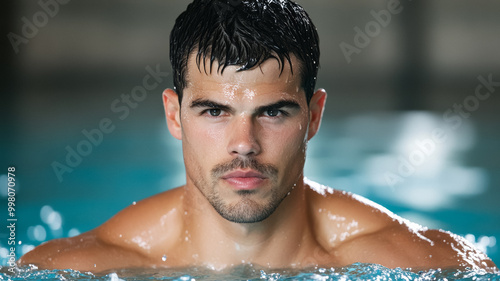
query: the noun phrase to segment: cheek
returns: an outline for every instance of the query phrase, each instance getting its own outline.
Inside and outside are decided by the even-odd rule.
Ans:
[[[285,127],[279,130],[272,131],[266,139],[267,144],[266,147],[269,153],[273,157],[276,159],[281,159],[281,161],[288,162],[292,159],[299,157],[303,157],[305,150],[306,143],[307,125],[306,123],[297,122],[297,123]]]
[[[185,120],[183,133],[182,144],[184,163],[188,180],[192,181],[197,187],[204,187],[209,186],[210,171],[217,163],[216,152],[219,148],[214,147],[217,143],[216,141],[218,137],[213,130],[208,130],[201,125]]]
[[[186,118],[183,127],[183,148],[186,156],[191,160],[198,159],[196,162],[201,162],[206,163],[210,162],[210,159],[216,159],[214,155],[220,155],[221,146],[223,145],[224,131],[214,126],[209,126],[205,123],[196,122],[192,119],[190,120]]]

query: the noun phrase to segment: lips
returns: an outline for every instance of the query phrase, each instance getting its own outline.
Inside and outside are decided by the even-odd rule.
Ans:
[[[233,188],[241,190],[250,190],[258,188],[267,178],[262,174],[258,172],[252,170],[250,171],[237,171],[231,172],[222,176],[222,179],[231,185]]]

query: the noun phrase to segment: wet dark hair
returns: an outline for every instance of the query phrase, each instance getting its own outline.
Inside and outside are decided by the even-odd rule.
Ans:
[[[314,91],[319,64],[319,39],[316,29],[308,15],[302,7],[292,1],[284,0],[194,0],[177,19],[170,36],[170,58],[174,74],[174,86],[181,102],[183,90],[186,86],[187,63],[190,55],[196,52],[196,62],[201,72],[200,64],[203,63],[206,72],[205,64],[207,57],[210,61],[210,72],[215,61],[218,65],[218,72],[222,73],[227,66],[232,65],[242,66],[237,71],[248,70],[258,66],[268,59],[273,58],[277,59],[283,72],[284,63],[289,63],[292,68],[290,54],[294,55],[300,63],[300,68],[295,71],[301,75],[301,83],[309,103]]]

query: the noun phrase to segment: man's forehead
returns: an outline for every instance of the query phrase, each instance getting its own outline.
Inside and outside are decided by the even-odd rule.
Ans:
[[[210,86],[207,84],[212,84],[212,86],[221,85],[225,87],[233,86],[252,87],[278,86],[295,87],[300,86],[301,79],[300,74],[300,62],[293,56],[289,57],[292,65],[285,60],[283,65],[276,59],[272,58],[268,59],[259,65],[250,70],[237,71],[242,67],[237,65],[232,65],[225,67],[223,71],[219,66],[218,61],[214,61],[210,67],[210,60],[201,61],[198,68],[195,53],[189,57],[186,76],[187,88],[197,88]]]

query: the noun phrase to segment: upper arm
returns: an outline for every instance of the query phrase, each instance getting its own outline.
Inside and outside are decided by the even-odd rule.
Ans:
[[[42,244],[24,255],[18,262],[20,266],[24,265],[33,264],[37,266],[41,269],[71,269],[83,271],[101,271],[117,267],[132,266],[141,266],[143,262],[144,258],[139,254],[104,242],[96,236],[94,232],[90,231],[75,237],[52,240]],[[117,260],[121,264],[116,264]]]
[[[122,210],[102,225],[95,229],[75,237],[52,240],[37,247],[23,256],[19,261],[19,265],[35,264],[41,268],[54,269],[65,269],[69,268],[79,270],[103,271],[107,269],[116,268],[152,266],[150,262],[153,256],[160,260],[165,251],[177,242],[182,221],[178,208],[174,203],[179,202],[178,197],[182,193],[182,189],[174,189],[143,200]]]
[[[444,259],[446,259],[451,266],[457,266],[460,268],[469,268],[473,270],[480,269],[484,269],[492,272],[498,269],[491,259],[484,253],[480,251],[471,243],[464,238],[460,236],[447,231],[439,230],[425,230],[421,232],[423,235],[433,242],[435,248],[431,250]]]

